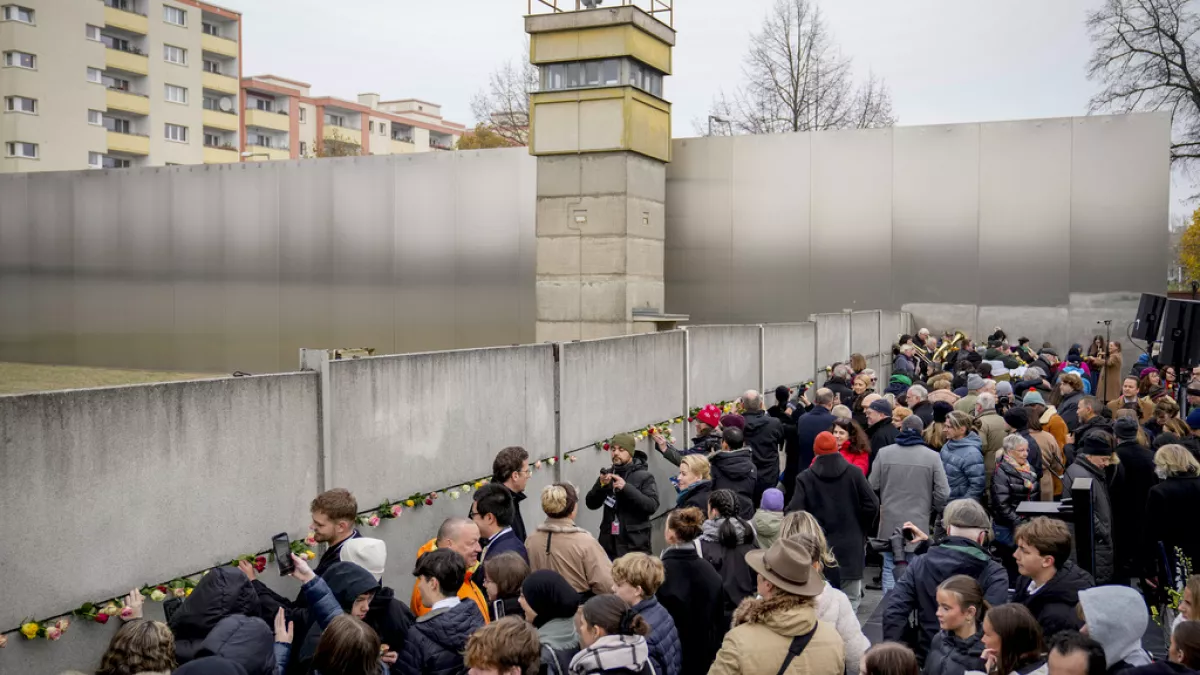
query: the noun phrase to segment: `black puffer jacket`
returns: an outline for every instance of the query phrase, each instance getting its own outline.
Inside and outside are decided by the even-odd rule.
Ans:
[[[1025,501],[1035,501],[1040,498],[1039,484],[1034,471],[1023,472],[1006,459],[997,462],[994,472],[991,489],[991,501],[995,524],[1014,529],[1021,520],[1017,513],[1018,505]]]
[[[275,675],[276,667],[276,658],[273,650],[274,636],[272,629],[260,618],[241,615],[234,615],[225,618],[218,622],[196,652],[194,660],[215,656],[224,658],[237,663],[246,671],[247,675]]]
[[[1057,633],[1067,630],[1077,630],[1083,626],[1077,615],[1078,592],[1095,586],[1093,580],[1088,572],[1072,562],[1066,561],[1051,580],[1035,593],[1031,595],[1028,591],[1032,580],[1023,576],[1018,579],[1012,601],[1026,606],[1041,625],[1047,641]]]
[[[753,495],[756,484],[756,470],[750,450],[744,448],[739,450],[721,451],[709,457],[712,476],[712,490],[730,489],[738,495],[740,510],[739,515],[748,520],[752,518],[755,510]]]
[[[945,630],[941,631],[932,639],[923,670],[923,675],[963,675],[968,671],[985,671],[985,665],[982,655],[984,648],[982,640],[982,627],[976,634],[965,640]]]
[[[1104,472],[1087,460],[1085,456],[1080,456],[1065,472],[1064,485],[1073,485],[1076,478],[1091,478],[1094,508],[1094,544],[1095,566],[1093,576],[1098,584],[1103,585],[1112,581],[1115,571],[1113,540],[1113,520],[1111,502]]]
[[[435,610],[417,619],[393,670],[408,675],[464,675],[468,670],[464,663],[463,654],[468,638],[486,623],[476,604],[470,601],[464,601],[451,608]]]
[[[203,577],[175,614],[169,619],[168,624],[175,638],[177,662],[181,665],[195,658],[196,652],[212,630],[223,618],[234,615],[258,616],[260,611],[257,593],[248,578],[236,567],[219,567],[211,571]]]
[[[603,486],[598,478],[585,497],[586,506],[591,510],[604,510],[598,539],[610,558],[614,559],[630,552],[651,552],[650,519],[659,507],[659,496],[654,477],[647,468],[647,456],[638,449],[630,463],[613,466],[613,473],[623,478],[626,483],[624,489],[615,492],[612,481]],[[619,534],[612,535],[612,524],[615,518],[619,523]],[[615,499],[615,506],[610,506],[605,503],[611,497]]]
[[[765,490],[774,487],[778,484],[781,471],[779,450],[784,438],[784,428],[779,420],[769,416],[763,410],[744,412],[745,425],[744,430],[744,445],[751,450],[757,474],[755,491],[752,498],[754,504],[758,504],[758,499]]]

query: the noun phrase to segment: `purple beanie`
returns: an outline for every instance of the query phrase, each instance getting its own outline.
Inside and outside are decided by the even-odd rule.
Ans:
[[[771,488],[764,491],[761,500],[761,506],[762,510],[776,512],[782,512],[784,508],[784,495],[778,488]]]

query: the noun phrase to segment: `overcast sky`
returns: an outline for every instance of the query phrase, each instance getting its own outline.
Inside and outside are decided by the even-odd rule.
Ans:
[[[888,80],[900,124],[909,125],[1082,115],[1096,86],[1084,74],[1091,47],[1083,21],[1088,10],[1099,5],[1101,0],[825,0],[821,5],[837,43],[864,76],[870,70]],[[524,0],[346,0],[332,4],[322,0],[222,0],[244,14],[244,74],[270,73],[312,83],[314,94],[354,99],[359,92],[377,92],[386,99],[414,97],[441,103],[446,118],[471,125],[469,98],[485,84],[489,72],[504,60],[522,58]],[[674,103],[674,136],[694,136],[694,121],[704,121],[715,93],[738,86],[750,34],[758,29],[772,0],[676,0],[675,26],[678,33],[674,74],[664,85],[666,98]]]

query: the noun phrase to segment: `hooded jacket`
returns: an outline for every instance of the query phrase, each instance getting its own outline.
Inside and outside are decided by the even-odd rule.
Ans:
[[[1012,602],[1025,605],[1041,625],[1047,642],[1053,635],[1065,630],[1078,630],[1082,625],[1077,616],[1076,609],[1079,599],[1079,592],[1093,587],[1094,581],[1089,573],[1071,561],[1066,561],[1051,579],[1035,593],[1030,594],[1029,590],[1032,580],[1023,576],[1018,578]]]
[[[464,663],[463,655],[468,638],[477,630],[486,624],[475,603],[461,601],[453,607],[435,610],[417,619],[393,670],[408,675],[465,675],[468,670]]]
[[[980,624],[979,630],[969,638],[963,639],[951,632],[944,630],[939,631],[932,639],[922,672],[925,675],[962,675],[969,671],[986,672],[985,663],[982,657],[984,646],[982,639],[982,628]]]
[[[169,627],[175,637],[177,662],[181,665],[193,659],[210,632],[223,618],[234,615],[259,616],[260,608],[257,594],[248,577],[235,567],[220,567],[212,570],[201,579],[190,596],[184,599],[181,606],[168,622]]]
[[[863,632],[861,625],[847,595],[840,590],[833,588],[827,580],[823,591],[816,599],[818,620],[835,627],[844,644],[845,654],[846,675],[858,675],[861,658],[870,646],[870,642]]]
[[[396,598],[394,590],[389,587],[382,587],[377,591],[372,599],[364,621],[376,631],[383,645],[387,646],[389,651],[398,652],[402,650],[412,625],[415,620],[415,616],[408,606]]]
[[[763,491],[773,487],[778,483],[781,471],[779,454],[780,446],[784,438],[784,429],[780,420],[767,415],[763,410],[745,412],[744,446],[751,449],[757,473],[756,487],[752,499],[752,505],[757,502]]]
[[[972,430],[964,438],[947,441],[941,449],[940,453],[949,489],[948,501],[964,498],[974,499],[982,503],[987,484],[981,438]]]
[[[1123,668],[1150,665],[1151,659],[1140,643],[1145,632],[1149,616],[1144,600],[1138,592],[1127,586],[1100,586],[1079,592],[1079,600],[1085,616],[1089,635],[1103,646],[1109,672],[1116,672]]]
[[[665,607],[653,596],[643,600],[633,607],[633,610],[643,617],[652,630],[647,637],[651,661],[656,672],[665,675],[680,675],[681,669],[682,650],[678,633],[672,617]]]
[[[670,614],[674,622],[682,651],[681,672],[687,675],[694,673],[707,673],[729,625],[722,623],[724,607],[722,578],[708,561],[701,558],[694,545],[669,547],[661,555],[666,577],[655,595]]]
[[[787,506],[786,512],[805,511],[811,513],[822,527],[837,560],[841,580],[855,580],[863,578],[864,544],[878,513],[879,502],[867,479],[840,454],[830,454],[817,457],[811,466],[798,477],[793,499]]]
[[[768,549],[778,538],[783,517],[783,512],[760,509],[755,512],[753,523],[759,548]]]
[[[720,529],[726,519],[704,521],[700,542],[701,554],[721,576],[723,588],[725,592],[724,622],[727,626],[735,608],[746,598],[755,596],[757,589],[757,575],[745,561],[746,553],[757,548],[753,530],[736,520],[729,521],[734,528],[735,536],[731,541],[720,541]]]
[[[946,505],[949,489],[943,464],[938,454],[926,446],[920,434],[913,431],[904,431],[898,436],[896,444],[879,451],[868,480],[871,487],[879,493],[881,506],[880,523],[877,536],[884,539],[890,537],[894,530],[908,520],[924,530],[929,525],[933,513],[942,511]]]
[[[350,613],[356,598],[379,589],[379,583],[368,571],[355,563],[337,562],[330,565],[324,575],[303,586],[311,610],[302,631],[300,626],[294,626],[294,635],[296,639],[293,643],[289,660],[288,673],[308,673],[311,669],[311,663],[325,626],[338,614]],[[328,601],[330,595],[336,604],[336,608]],[[318,580],[329,590],[325,592]]]
[[[920,657],[925,654],[933,637],[940,629],[936,614],[937,608],[936,594],[938,585],[953,576],[962,574],[975,578],[983,589],[985,600],[994,607],[1008,601],[1008,575],[1003,566],[991,558],[987,552],[974,541],[962,537],[950,536],[941,544],[930,548],[927,553],[912,560],[906,573],[898,579],[893,590],[886,595],[882,602],[885,606],[882,618],[883,640],[901,641],[911,611],[916,610],[921,629],[918,635],[918,645],[909,644]]]
[[[241,615],[233,615],[222,619],[212,630],[196,652],[195,661],[214,656],[225,658],[238,664],[246,671],[247,675],[276,675],[276,659],[273,647],[274,643],[274,633],[261,618]]]
[[[613,582],[611,572],[612,564],[604,549],[591,533],[579,527],[570,519],[547,518],[528,538],[526,542],[531,570],[549,569],[559,573],[577,592],[597,594],[611,593]]]
[[[1064,478],[1064,485],[1073,485],[1077,478],[1092,478],[1092,489],[1094,508],[1094,545],[1095,567],[1093,574],[1098,584],[1106,584],[1112,580],[1115,572],[1114,561],[1112,507],[1104,472],[1086,459],[1086,456],[1080,456],[1066,471]]]
[[[750,599],[737,609],[734,619],[734,626],[725,637],[709,675],[778,675],[794,638],[812,632],[812,636],[804,651],[793,659],[785,675],[831,675],[843,673],[845,669],[845,648],[842,638],[831,624],[818,621],[816,610],[811,604],[795,606],[790,598]]]
[[[585,497],[585,504],[591,510],[603,510],[602,518],[598,540],[611,560],[630,552],[651,552],[650,520],[659,506],[659,496],[654,477],[647,468],[647,457],[644,452],[637,450],[629,463],[612,466],[612,472],[626,481],[624,489],[616,491],[611,481],[603,486],[598,478]],[[612,533],[614,520],[619,523],[616,534]],[[616,506],[609,506],[607,500],[612,497]]]
[[[735,492],[739,498],[741,518],[752,519],[755,508],[753,497],[757,481],[757,472],[749,449],[744,448],[739,450],[719,451],[709,458],[712,477],[712,490],[728,489]]]
[[[676,508],[685,508],[692,507],[699,508],[703,513],[707,513],[707,504],[713,488],[711,480],[699,480],[680,492],[677,496],[676,503]]]

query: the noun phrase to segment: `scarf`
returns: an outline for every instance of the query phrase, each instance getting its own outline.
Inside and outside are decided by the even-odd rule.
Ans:
[[[570,661],[569,669],[570,675],[587,675],[591,673],[606,672],[617,669],[624,669],[631,672],[640,672],[649,661],[649,652],[647,643],[644,637],[635,635],[608,635],[600,638],[589,647],[582,650]]]

